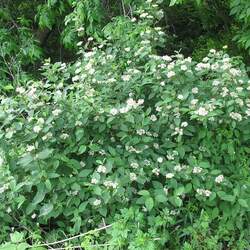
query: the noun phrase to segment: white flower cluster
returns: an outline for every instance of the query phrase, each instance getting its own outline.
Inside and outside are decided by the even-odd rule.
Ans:
[[[168,173],[165,175],[166,179],[172,179],[174,176],[174,174],[172,173]]]
[[[134,173],[130,173],[130,180],[132,181],[136,181],[137,179],[137,175]]]
[[[97,169],[97,172],[100,173],[106,173],[107,170],[105,166],[103,165],[99,165]]]
[[[152,173],[156,175],[157,176],[159,176],[160,172],[160,169],[158,168],[154,168],[152,171]]]
[[[194,167],[192,172],[195,174],[198,174],[202,172],[202,168],[198,167]]]
[[[112,188],[115,189],[118,187],[118,183],[113,181],[105,180],[107,181],[104,181],[103,185],[108,188]]]
[[[140,165],[136,162],[132,162],[130,165],[133,169],[137,169],[139,166]]]
[[[222,183],[224,179],[224,176],[222,175],[220,175],[216,177],[215,180],[216,183]]]
[[[94,206],[99,206],[101,204],[101,200],[100,199],[96,199],[93,203]]]
[[[144,101],[143,99],[139,99],[138,101],[132,100],[134,99],[130,98],[126,101],[126,106],[123,107],[118,109],[117,108],[113,108],[110,110],[110,114],[114,116],[120,113],[123,114],[121,113],[126,113],[130,111],[131,109],[135,109],[142,105],[143,105]]]
[[[229,115],[231,118],[237,121],[242,121],[242,115],[236,112],[231,112]]]
[[[208,197],[213,193],[209,190],[203,189],[197,189],[196,191],[199,195],[207,197]]]

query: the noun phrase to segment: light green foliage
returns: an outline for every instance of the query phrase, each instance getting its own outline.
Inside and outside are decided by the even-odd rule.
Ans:
[[[41,77],[17,82],[12,95],[0,95],[0,191],[1,249],[19,248],[23,250],[30,247],[26,242],[35,247],[41,242],[51,242],[107,225],[112,225],[104,231],[92,231],[88,234],[58,246],[80,246],[85,249],[119,249],[141,250],[168,249],[249,249],[249,237],[250,185],[249,180],[250,122],[250,81],[243,63],[236,57],[232,57],[223,51],[212,49],[198,62],[179,53],[171,55],[159,55],[158,50],[164,48],[166,36],[159,24],[165,14],[160,8],[161,1],[137,1],[133,6],[133,16],[119,15],[101,29],[102,36],[93,36],[84,43],[77,43],[77,58],[71,63],[45,61],[41,68]],[[50,1],[51,6],[57,1]]]
[[[236,34],[235,39],[239,44],[239,45],[248,51],[250,51],[250,25],[250,10],[249,12],[250,7],[250,3],[249,1],[235,0],[231,0],[230,4],[231,10],[230,14],[235,17],[235,19],[239,22],[239,26],[237,29],[237,36]]]

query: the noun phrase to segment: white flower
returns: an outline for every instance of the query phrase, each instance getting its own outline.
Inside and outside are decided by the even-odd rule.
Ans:
[[[34,126],[33,130],[35,133],[39,133],[42,129],[40,126],[36,125],[37,126]]]
[[[54,135],[50,132],[47,133],[47,134],[42,137],[43,142],[44,141],[52,137]]]
[[[170,78],[174,76],[175,76],[175,72],[174,71],[170,71],[167,73],[167,77]]]
[[[160,172],[160,169],[158,168],[154,168],[152,171],[152,173],[156,175],[157,176],[159,176]]]
[[[242,118],[241,114],[234,112],[232,112],[228,115],[233,119],[239,121],[243,120],[242,119]]]
[[[151,121],[155,122],[157,119],[158,118],[154,115],[151,115],[150,118]]]
[[[77,75],[73,77],[72,76],[72,81],[75,82],[79,80],[81,78]]]
[[[16,90],[17,93],[22,94],[26,91],[25,90],[23,87],[17,87]]]
[[[103,165],[99,165],[97,169],[97,172],[100,173],[106,173],[107,170],[105,166]]]
[[[172,173],[167,173],[165,177],[167,178],[165,179],[170,179],[174,177],[174,174]]]
[[[57,116],[63,112],[59,109],[56,109],[52,111],[52,114],[55,116]]]
[[[70,136],[68,134],[64,133],[60,135],[60,138],[64,140],[68,138]]]
[[[91,181],[92,184],[97,184],[98,182],[98,180],[96,178],[92,178]]]
[[[170,56],[166,55],[162,57],[163,60],[168,62],[172,61],[172,58]]]
[[[119,111],[121,113],[127,113],[129,111],[129,107],[122,107],[124,108],[120,108]]]
[[[210,196],[212,192],[210,190],[198,189],[195,191],[200,195],[202,195],[208,197]]]
[[[157,160],[158,163],[162,163],[164,159],[162,157],[158,157]]]
[[[33,145],[28,145],[26,151],[29,152],[33,151],[35,148],[35,146]]]
[[[180,93],[177,97],[177,99],[182,100],[184,99],[184,96],[181,94]]]
[[[180,172],[183,168],[183,166],[179,164],[175,166],[174,169],[175,171]]]
[[[161,82],[160,83],[161,86],[165,86],[165,82],[163,81]]]
[[[96,199],[93,203],[94,206],[99,206],[101,204],[101,200],[100,199]]]
[[[32,217],[30,218],[35,219],[37,215],[35,213],[30,216]]]
[[[113,108],[110,110],[110,114],[113,115],[117,115],[119,112],[119,110],[115,108]]]
[[[129,81],[131,78],[131,76],[129,75],[122,75],[121,77],[123,81]]]
[[[232,68],[228,71],[234,76],[240,75],[240,73],[241,71],[237,69]]]
[[[161,112],[162,108],[163,107],[157,106],[156,109],[157,112]]]
[[[204,193],[205,196],[208,197],[210,196],[212,192],[209,190],[205,190]]]
[[[213,86],[217,86],[220,85],[220,81],[218,80],[214,80],[212,83]]]
[[[127,52],[129,52],[131,50],[128,46],[128,48],[123,49]]]
[[[136,101],[131,98],[129,98],[126,102],[129,107],[136,107],[137,105]]]
[[[40,124],[44,124],[44,122],[45,122],[43,118],[38,118],[37,122]]]
[[[75,126],[80,126],[84,124],[80,121],[76,121],[75,124]]]
[[[193,94],[197,94],[199,90],[198,89],[197,87],[193,88],[192,87],[192,92]]]
[[[132,162],[130,165],[132,168],[137,169],[139,166],[140,165],[136,162]]]
[[[181,125],[181,127],[187,127],[188,125],[188,123],[186,122],[182,122]]]
[[[192,172],[195,174],[201,173],[202,172],[202,168],[198,167],[194,167]]]
[[[144,103],[144,99],[139,99],[137,103],[138,105],[142,105]]]
[[[181,70],[186,71],[187,70],[187,66],[185,65],[181,65]]]
[[[103,183],[105,187],[109,188],[113,188],[113,189],[117,188],[118,184],[119,183],[115,182],[107,180],[108,181],[104,181],[104,183]]]
[[[224,176],[222,175],[220,175],[216,177],[215,180],[216,183],[220,183],[223,182],[224,178]]]
[[[77,46],[81,46],[83,43],[83,41],[81,41],[77,43]]]
[[[194,99],[193,100],[192,99],[190,103],[192,104],[190,105],[196,105],[198,103],[198,99]]]
[[[178,127],[177,127],[173,130],[175,131],[171,134],[174,135],[183,135],[183,129]]]
[[[204,107],[200,107],[197,111],[195,111],[196,114],[200,116],[205,116],[209,113],[208,112]]]
[[[135,173],[130,173],[130,180],[132,181],[136,181],[137,179],[137,177]]]
[[[145,134],[145,130],[143,129],[139,129],[135,132],[139,135],[144,135]]]
[[[158,143],[154,143],[153,146],[155,149],[159,149],[159,144]]]

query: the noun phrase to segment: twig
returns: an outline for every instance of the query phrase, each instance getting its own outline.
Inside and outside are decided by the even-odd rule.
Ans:
[[[82,237],[86,235],[106,229],[110,227],[112,227],[113,224],[111,224],[106,226],[93,230],[89,231],[85,233],[80,234],[69,238],[54,242],[41,244],[40,245],[30,246],[29,247],[29,248],[33,248],[47,246],[63,243],[77,238]]]
[[[70,249],[74,249],[81,248],[83,247],[79,245],[77,246],[71,246],[73,247],[70,246],[62,248],[53,248],[53,250],[59,250]],[[94,245],[92,245],[90,246],[94,248],[97,247],[102,247],[109,246],[112,244],[98,244]]]
[[[121,0],[123,12],[123,15],[126,16],[126,12],[123,0]]]

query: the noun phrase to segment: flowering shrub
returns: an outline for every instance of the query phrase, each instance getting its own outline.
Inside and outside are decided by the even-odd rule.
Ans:
[[[42,68],[44,78],[39,81],[30,81],[24,86],[17,86],[15,97],[1,96],[0,117],[1,158],[0,214],[3,231],[2,240],[6,236],[18,220],[26,228],[59,234],[61,229],[66,233],[76,234],[104,223],[115,223],[104,239],[117,249],[173,249],[220,249],[224,246],[245,248],[249,234],[250,191],[249,186],[249,151],[250,81],[243,66],[237,58],[230,58],[225,52],[210,50],[208,56],[198,63],[179,54],[160,56],[156,54],[156,49],[164,39],[164,33],[155,25],[154,17],[160,17],[162,12],[152,5],[147,12],[138,10],[138,19],[118,18],[105,29],[107,39],[92,49],[82,48],[79,43],[79,59],[73,64],[46,62]],[[131,36],[117,37],[117,23]],[[209,243],[202,242],[207,237]]]

